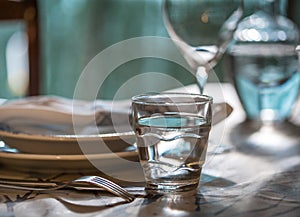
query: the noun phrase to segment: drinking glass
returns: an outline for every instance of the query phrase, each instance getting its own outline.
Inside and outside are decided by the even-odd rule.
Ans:
[[[189,0],[185,1],[179,0],[165,0],[163,7],[163,15],[166,28],[170,37],[178,48],[195,74],[197,83],[201,93],[202,93],[210,72],[222,56],[232,39],[233,33],[236,28],[238,23],[242,16],[243,12],[243,0]]]
[[[205,161],[208,140],[212,119],[212,98],[208,96],[196,94],[174,93],[163,93],[161,94],[149,94],[139,95],[132,98],[132,106],[133,128],[136,134],[138,151],[141,165],[142,165],[146,181],[146,191],[149,193],[157,193],[162,194],[174,192],[190,192],[197,189],[201,173],[202,167]]]

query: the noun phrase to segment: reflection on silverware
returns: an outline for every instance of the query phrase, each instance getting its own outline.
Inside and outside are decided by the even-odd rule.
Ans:
[[[0,141],[0,152],[11,153],[18,153],[19,151],[17,149],[8,147],[3,141]]]
[[[109,180],[102,177],[96,176],[84,176],[67,183],[49,182],[42,182],[26,181],[18,180],[0,179],[0,187],[4,188],[20,190],[37,191],[52,191],[61,189],[66,188],[70,188],[78,190],[105,190],[117,196],[121,197],[128,202],[132,202],[135,198],[135,197],[122,187],[115,183]]]

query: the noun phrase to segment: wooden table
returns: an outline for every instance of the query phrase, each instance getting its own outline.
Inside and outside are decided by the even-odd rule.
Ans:
[[[124,181],[119,182],[138,197],[131,203],[125,203],[122,199],[101,191],[78,191],[66,189],[42,193],[34,191],[23,191],[0,188],[0,216],[20,216],[24,217],[45,216],[140,216],[238,216],[246,217],[251,216],[300,216],[300,143],[288,148],[283,144],[281,150],[275,149],[270,153],[257,152],[261,147],[243,149],[243,140],[238,142],[233,139],[245,117],[244,113],[232,86],[228,84],[219,85],[215,84],[208,84],[206,92],[214,97],[215,101],[225,101],[234,107],[234,113],[223,122],[213,127],[210,142],[210,146],[197,195],[185,194],[158,196],[147,196],[143,190],[143,182]],[[16,176],[43,181],[60,180],[69,180],[87,173],[85,170],[74,173],[41,174],[33,171],[29,172],[20,172],[1,166],[0,177]],[[130,178],[141,175],[141,168],[138,166],[130,168],[121,165],[119,172]],[[196,86],[189,86],[188,91],[196,91]],[[218,88],[222,88],[223,96],[218,92]],[[91,172],[87,174],[97,174],[100,172]]]

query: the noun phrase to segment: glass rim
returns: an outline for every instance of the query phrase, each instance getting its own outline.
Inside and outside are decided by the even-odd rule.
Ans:
[[[131,99],[132,103],[138,104],[151,105],[160,105],[160,106],[164,104],[167,105],[193,105],[198,104],[213,103],[213,97],[203,94],[190,93],[170,92],[164,92],[162,93],[146,93],[137,95],[132,97]],[[188,101],[180,101],[176,100],[169,102],[168,102],[161,100],[157,100],[160,98],[164,99],[167,98],[171,99],[175,97],[177,96],[181,98],[190,98],[194,100]]]

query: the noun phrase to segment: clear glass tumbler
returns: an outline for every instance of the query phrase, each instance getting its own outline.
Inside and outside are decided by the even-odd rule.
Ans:
[[[149,193],[160,193],[162,194],[174,192],[183,192],[196,190],[198,186],[202,167],[205,161],[208,140],[212,119],[212,112],[211,107],[213,99],[209,96],[195,94],[173,93],[163,93],[161,94],[149,94],[139,95],[132,98],[132,106],[133,128],[135,131],[141,166],[142,165],[146,181],[146,191]]]

